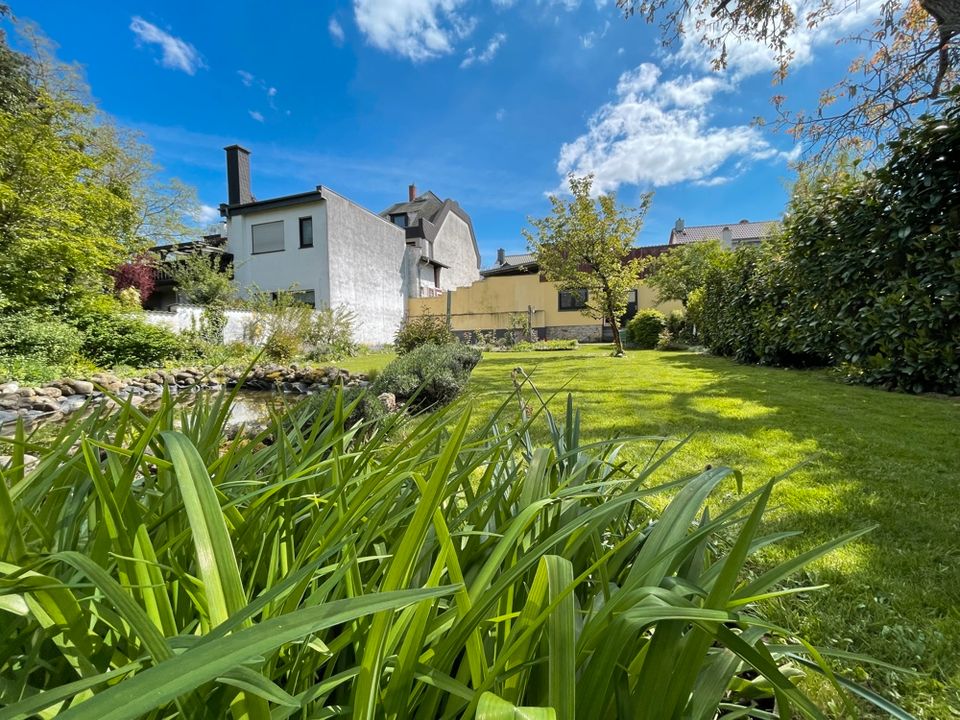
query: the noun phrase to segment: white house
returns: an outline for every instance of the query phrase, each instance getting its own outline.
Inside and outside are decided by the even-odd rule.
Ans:
[[[301,300],[316,307],[345,305],[356,313],[360,323],[357,340],[370,344],[390,342],[405,315],[407,298],[433,294],[479,278],[479,256],[469,217],[453,201],[446,201],[445,217],[413,218],[411,209],[407,224],[376,214],[322,185],[304,193],[262,200],[255,199],[251,192],[249,151],[235,144],[226,148],[227,161],[228,203],[219,206],[226,223],[227,249],[234,258],[234,277],[242,296],[256,289],[275,293],[295,287]],[[409,236],[409,229],[422,227],[423,237]]]

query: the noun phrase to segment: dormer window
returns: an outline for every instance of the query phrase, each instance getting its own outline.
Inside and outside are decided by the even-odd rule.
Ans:
[[[407,217],[405,213],[395,214],[390,216],[392,223],[402,228],[407,228]]]

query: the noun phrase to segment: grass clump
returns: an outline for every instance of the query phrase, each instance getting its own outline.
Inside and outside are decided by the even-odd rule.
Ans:
[[[715,489],[740,477],[721,466],[672,482],[657,481],[658,470],[681,446],[647,437],[644,463],[624,463],[622,441],[586,442],[571,398],[561,417],[552,416],[536,394],[519,387],[475,427],[465,404],[454,405],[407,427],[380,428],[371,436],[346,421],[354,409],[335,391],[320,405],[295,405],[254,438],[223,439],[232,397],[221,393],[184,408],[167,396],[152,416],[130,406],[70,422],[46,442],[19,433],[9,441],[12,463],[0,473],[0,607],[6,630],[0,638],[0,702],[11,717],[58,713],[68,720],[203,717],[474,717],[615,718],[716,717],[824,717],[794,681],[803,673],[826,674],[842,699],[852,691],[877,699],[828,671],[830,651],[806,645],[756,613],[759,598],[815,589],[781,590],[782,582],[814,559],[863,533],[860,528],[755,577],[743,572],[756,549],[784,538],[759,532],[776,479],[742,496],[721,512],[704,507]],[[648,502],[668,488],[677,494],[660,514]],[[31,470],[24,469],[26,450],[40,458]]]

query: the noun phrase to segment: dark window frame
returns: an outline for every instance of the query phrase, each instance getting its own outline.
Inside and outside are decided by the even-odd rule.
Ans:
[[[277,221],[270,221],[261,223],[251,224],[251,255],[272,254],[270,253],[283,252],[285,249],[285,224],[283,220],[279,220]],[[255,228],[267,225],[277,224],[278,222],[281,226],[281,239],[283,246],[277,249],[269,250],[256,250],[254,234]]]
[[[299,241],[299,245],[300,249],[310,248],[314,247],[313,228],[313,216],[305,216],[298,219]],[[309,243],[304,243],[304,222],[309,221],[310,233],[310,238]]]
[[[587,289],[581,289],[568,291],[562,290],[558,292],[558,311],[563,312],[568,312],[581,311],[587,307],[587,303],[589,298],[589,294]],[[582,298],[578,304],[571,306],[565,307],[563,302],[564,296],[568,296],[572,298],[578,296]]]
[[[316,291],[312,289],[304,290],[293,291],[293,297],[295,301],[309,306],[314,309],[316,309]],[[308,296],[311,298],[309,301],[305,298]]]

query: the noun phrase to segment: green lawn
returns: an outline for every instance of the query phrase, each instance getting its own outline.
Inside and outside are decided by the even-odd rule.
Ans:
[[[864,540],[841,549],[814,568],[812,579],[831,588],[808,596],[795,597],[769,609],[773,616],[816,642],[861,652],[923,673],[919,677],[899,676],[872,667],[856,673],[878,690],[907,706],[917,717],[941,719],[960,716],[960,420],[960,401],[911,396],[840,384],[826,374],[739,365],[723,359],[691,353],[631,352],[621,360],[609,356],[609,346],[588,346],[571,353],[487,353],[473,375],[470,391],[478,411],[491,412],[511,387],[510,370],[522,365],[544,394],[563,391],[553,404],[559,413],[567,391],[574,394],[587,439],[633,434],[695,437],[660,474],[662,481],[702,469],[707,464],[725,464],[741,470],[750,488],[803,461],[812,460],[777,487],[769,522],[772,528],[805,531],[789,548],[798,550],[857,528],[877,526]],[[638,460],[651,446],[638,443],[632,451]],[[731,486],[718,502],[731,498],[736,490]]]
[[[375,370],[378,371],[382,369],[391,361],[396,358],[396,353],[372,353],[344,359],[331,364],[354,373],[367,373]]]

